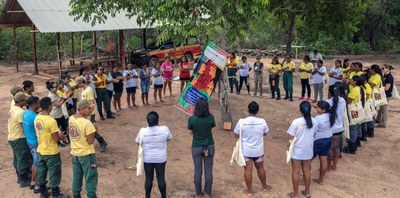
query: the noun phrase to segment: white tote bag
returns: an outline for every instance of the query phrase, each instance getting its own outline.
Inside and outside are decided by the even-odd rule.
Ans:
[[[348,111],[349,121],[350,125],[354,125],[362,123],[365,119],[365,115],[364,108],[363,108],[360,96],[359,95],[359,100],[357,104],[352,103],[348,105]]]
[[[286,162],[289,163],[292,157],[293,153],[294,145],[297,139],[297,136],[301,128],[301,121],[299,121],[299,124],[298,124],[296,132],[292,141],[289,146],[289,147],[286,151]]]
[[[242,134],[242,124],[240,121],[240,129],[239,138],[237,142],[236,143],[235,147],[234,147],[230,163],[231,167],[232,166],[236,163],[237,165],[242,167],[246,165],[245,159],[243,154],[242,145],[242,140],[241,142]]]
[[[350,139],[350,135],[349,126],[350,125],[349,121],[347,108],[345,108],[345,111],[344,115],[343,120],[344,134],[343,134],[345,138]]]
[[[392,96],[391,99],[400,99],[400,96],[398,92],[397,88],[393,82]]]
[[[383,105],[386,105],[387,103],[385,91],[385,87],[381,84],[381,86],[380,88],[376,88],[376,86],[373,90],[373,95],[372,97],[375,108],[377,108]]]
[[[139,176],[143,174],[144,170],[144,163],[143,150],[142,146],[143,136],[141,132],[140,137],[139,146],[138,151],[136,165],[136,175]]]
[[[364,109],[365,117],[364,122],[369,122],[373,120],[373,116],[371,107],[372,99],[368,99],[370,100],[365,101]]]

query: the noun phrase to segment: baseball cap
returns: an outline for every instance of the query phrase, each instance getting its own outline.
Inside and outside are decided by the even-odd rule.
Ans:
[[[89,100],[85,99],[82,99],[82,100],[78,102],[78,108],[79,110],[82,109],[89,107],[94,107],[94,103],[93,105]]]
[[[85,80],[83,77],[80,76],[75,78],[75,82],[78,84],[86,81]]]
[[[14,85],[15,86],[11,87],[10,92],[13,96],[18,92],[22,90],[21,87]]]
[[[71,79],[69,83],[68,84],[69,87],[76,87],[77,85],[76,81],[72,79]]]
[[[22,92],[18,92],[20,93],[16,93],[14,97],[14,101],[17,103],[23,100],[26,100],[29,96],[26,94]]]

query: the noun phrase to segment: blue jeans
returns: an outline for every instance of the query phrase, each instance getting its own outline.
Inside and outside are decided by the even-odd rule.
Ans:
[[[202,191],[202,184],[203,166],[204,163],[204,180],[205,178],[204,192],[209,195],[211,195],[213,180],[213,161],[215,150],[215,149],[214,145],[209,145],[205,147],[208,148],[209,155],[206,158],[203,154],[204,147],[196,147],[192,148],[192,156],[194,164],[194,177],[195,191],[196,195],[200,195]]]
[[[142,93],[148,93],[150,88],[150,83],[140,81],[142,82],[140,83],[141,87]]]
[[[358,135],[363,133],[362,132],[361,125],[359,124],[355,125],[353,125],[349,126],[350,136],[350,141],[353,143],[355,143],[357,139],[360,136]]]
[[[35,145],[27,143],[31,153],[33,159],[33,163],[36,169],[38,166],[38,159],[37,146],[39,145]]]

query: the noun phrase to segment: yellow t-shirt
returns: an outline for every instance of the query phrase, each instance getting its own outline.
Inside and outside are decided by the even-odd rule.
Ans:
[[[349,79],[351,79],[355,76],[358,75],[356,76],[360,76],[364,73],[361,71],[357,72],[353,71],[349,73]]]
[[[346,79],[349,75],[349,73],[350,67],[346,68],[342,68],[343,79]]]
[[[307,70],[305,71],[300,72],[300,78],[303,79],[308,79],[309,77],[309,73],[305,72],[308,71],[308,72],[313,70],[314,67],[312,63],[310,61],[307,65],[305,62],[302,62],[299,68],[300,70],[300,68],[304,70]]]
[[[98,74],[95,74],[93,81],[94,85],[95,83],[96,88],[106,88],[107,82],[107,76],[104,74],[103,73],[100,77]],[[100,83],[98,82],[103,82],[99,85],[96,85],[96,83]]]
[[[285,62],[283,65],[282,69],[286,69],[290,70],[295,69],[295,64],[292,60],[290,63]]]
[[[95,149],[93,145],[94,144],[88,144],[87,140],[87,136],[96,132],[96,130],[94,126],[91,122],[91,121],[87,119],[82,117],[77,119],[74,115],[69,118],[69,132],[71,143],[71,155],[76,156],[84,156],[89,155],[95,153]]]
[[[71,98],[76,99],[77,99],[79,94],[78,93],[77,89],[74,89],[73,94],[72,93]],[[77,84],[72,78],[68,84],[68,85],[71,89],[71,86],[76,86]]]
[[[8,121],[8,136],[7,140],[10,141],[12,141],[17,140],[21,138],[25,138],[25,135],[23,130],[22,121],[22,114],[24,110],[21,107],[13,105],[15,106],[11,107],[10,112],[11,115]]]
[[[82,90],[81,95],[81,101],[82,99],[86,99],[88,100],[94,104],[95,104],[95,101],[94,92],[91,87],[88,86],[86,89]],[[95,110],[94,112],[93,110],[91,115],[94,115],[95,114]]]
[[[366,97],[367,95],[369,96],[367,97],[366,98],[366,100],[368,100],[372,98],[372,90],[371,86],[367,83],[364,84],[365,88],[364,90]]]
[[[235,68],[236,69],[237,68],[238,58],[237,56],[236,58],[232,60],[233,59],[230,59],[227,67],[230,68]]]
[[[354,86],[356,87],[353,87],[350,91],[348,95],[348,98],[352,99],[352,101],[355,105],[356,104],[359,102],[360,92],[360,87],[358,86]]]
[[[35,119],[34,123],[35,127],[36,135],[37,133],[38,143],[37,152],[41,154],[42,155],[55,155],[59,153],[57,142],[53,139],[52,134],[54,133],[58,133],[59,129],[56,120],[49,115],[43,115],[39,114]]]
[[[279,70],[283,69],[282,68],[280,64],[272,64],[267,68],[269,69],[273,70],[271,71],[275,73],[276,72]]]
[[[66,91],[63,87],[63,89],[60,90],[60,89],[57,90],[57,94],[58,94],[60,98],[64,98],[66,96],[67,92],[67,89]]]
[[[374,74],[376,75],[371,76],[369,80],[369,82],[375,84],[375,88],[379,88],[381,87],[382,79],[380,75],[378,74]]]

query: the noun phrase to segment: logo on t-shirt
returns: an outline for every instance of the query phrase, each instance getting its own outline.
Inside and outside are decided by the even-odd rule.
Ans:
[[[41,120],[39,120],[35,125],[35,130],[39,133],[43,132],[43,124]]]
[[[69,134],[71,139],[75,140],[79,140],[80,136],[78,128],[75,124],[70,124],[69,129]]]

